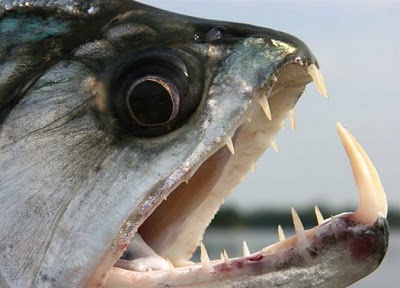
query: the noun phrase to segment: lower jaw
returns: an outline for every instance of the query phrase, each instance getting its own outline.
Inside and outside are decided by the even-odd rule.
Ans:
[[[118,268],[112,268],[105,287],[160,287],[208,287],[215,287],[217,282],[219,287],[230,287],[234,284],[246,283],[248,288],[262,282],[262,287],[309,287],[312,283],[319,287],[344,287],[351,284],[370,273],[378,267],[386,252],[388,237],[388,227],[386,219],[378,217],[376,221],[371,225],[360,224],[354,220],[354,213],[345,213],[329,218],[319,225],[309,230],[304,230],[296,213],[293,214],[296,235],[288,239],[283,239],[281,235],[280,241],[257,252],[248,255],[248,250],[244,248],[244,256],[230,259],[224,252],[219,260],[209,260],[204,245],[201,245],[201,262],[182,267],[174,267],[170,265],[168,269],[143,272],[130,271]]]

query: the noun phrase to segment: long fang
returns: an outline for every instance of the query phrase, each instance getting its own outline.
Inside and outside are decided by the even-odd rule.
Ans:
[[[243,241],[243,253],[244,257],[246,257],[250,255],[250,252],[247,244],[246,241]]]
[[[319,225],[323,223],[324,222],[324,218],[323,218],[322,214],[319,209],[318,206],[315,206],[315,212],[318,224]]]
[[[307,67],[307,71],[313,80],[314,83],[319,94],[326,98],[328,97],[325,82],[321,72],[316,66],[315,64],[312,64]]]
[[[268,101],[266,97],[262,96],[259,101],[259,103],[266,116],[269,120],[272,120],[272,116],[270,108]]]
[[[286,240],[286,237],[283,229],[281,225],[278,225],[278,233],[279,241],[283,241]]]

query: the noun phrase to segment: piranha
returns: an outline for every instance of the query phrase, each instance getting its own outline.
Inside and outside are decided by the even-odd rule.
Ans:
[[[200,19],[171,13],[130,0],[111,1],[43,0],[1,0],[0,6],[0,284],[2,288],[25,287],[345,287],[374,271],[383,259],[388,245],[387,202],[377,171],[360,145],[348,130],[337,124],[338,131],[351,163],[360,195],[359,208],[353,213],[345,213],[324,219],[317,208],[318,226],[305,231],[296,210],[292,209],[296,235],[287,239],[279,228],[279,242],[252,254],[244,243],[242,257],[231,259],[225,251],[220,259],[210,260],[201,239],[204,232],[225,198],[254,166],[256,161],[267,148],[274,145],[274,139],[288,116],[294,125],[293,109],[308,83],[314,82],[321,95],[328,95],[316,58],[302,41],[286,33],[248,25]],[[200,264],[189,260],[198,246],[202,251]]]

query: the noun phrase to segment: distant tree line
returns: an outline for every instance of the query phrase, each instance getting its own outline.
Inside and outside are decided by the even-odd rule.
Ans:
[[[291,216],[290,209],[284,210],[276,210],[272,209],[265,210],[243,211],[235,207],[227,207],[223,206],[211,223],[211,227],[216,227],[220,228],[225,227],[276,227],[277,225],[288,226],[293,225]],[[297,211],[302,221],[305,228],[308,229],[317,225],[317,222],[313,207]],[[400,227],[400,210],[389,209],[388,217],[389,227]],[[348,209],[335,210],[330,208],[321,206],[320,209],[325,218],[329,218],[331,215],[335,215],[349,211],[354,211],[354,208]]]

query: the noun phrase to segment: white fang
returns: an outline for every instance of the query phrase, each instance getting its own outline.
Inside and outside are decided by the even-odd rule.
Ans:
[[[319,225],[323,223],[324,222],[324,218],[323,218],[322,214],[319,209],[318,206],[315,206],[315,212],[318,224]]]
[[[286,240],[286,237],[283,229],[281,225],[278,225],[278,233],[279,241],[283,241]]]
[[[293,109],[289,111],[290,122],[291,124],[291,128],[293,132],[296,131],[296,125],[295,110]]]
[[[166,260],[168,264],[168,267],[170,271],[174,270],[175,268],[172,262],[167,258]]]
[[[201,262],[202,264],[206,264],[210,262],[210,260],[208,254],[208,253],[205,246],[203,242],[201,242],[200,245],[200,256]]]
[[[243,241],[243,256],[246,257],[250,255],[250,251],[246,242],[247,241]]]
[[[267,98],[264,96],[262,96],[259,101],[259,103],[264,112],[266,116],[269,120],[272,120],[272,116],[269,104]]]
[[[279,148],[275,140],[271,142],[271,145],[272,147],[275,151],[276,152],[278,153],[279,152]]]
[[[374,223],[379,216],[387,218],[387,199],[378,174],[373,164],[364,150],[355,138],[348,130],[343,128],[341,124],[337,122],[337,129],[341,140],[349,159],[357,186],[359,194],[360,202],[355,214],[359,221],[370,224]]]
[[[224,248],[223,254],[222,255],[225,263],[228,263],[229,261],[229,257],[226,250]]]
[[[312,64],[307,67],[307,71],[309,75],[310,75],[314,82],[317,90],[319,94],[326,98],[328,97],[327,91],[324,79],[321,72],[316,66],[315,64]]]
[[[292,206],[291,210],[293,222],[296,234],[299,238],[304,238],[304,236],[305,230],[300,218],[298,214],[294,208]]]
[[[223,142],[224,140],[224,143],[227,147],[233,156],[235,153],[235,151],[234,146],[232,140],[232,138],[228,136],[225,136]]]

